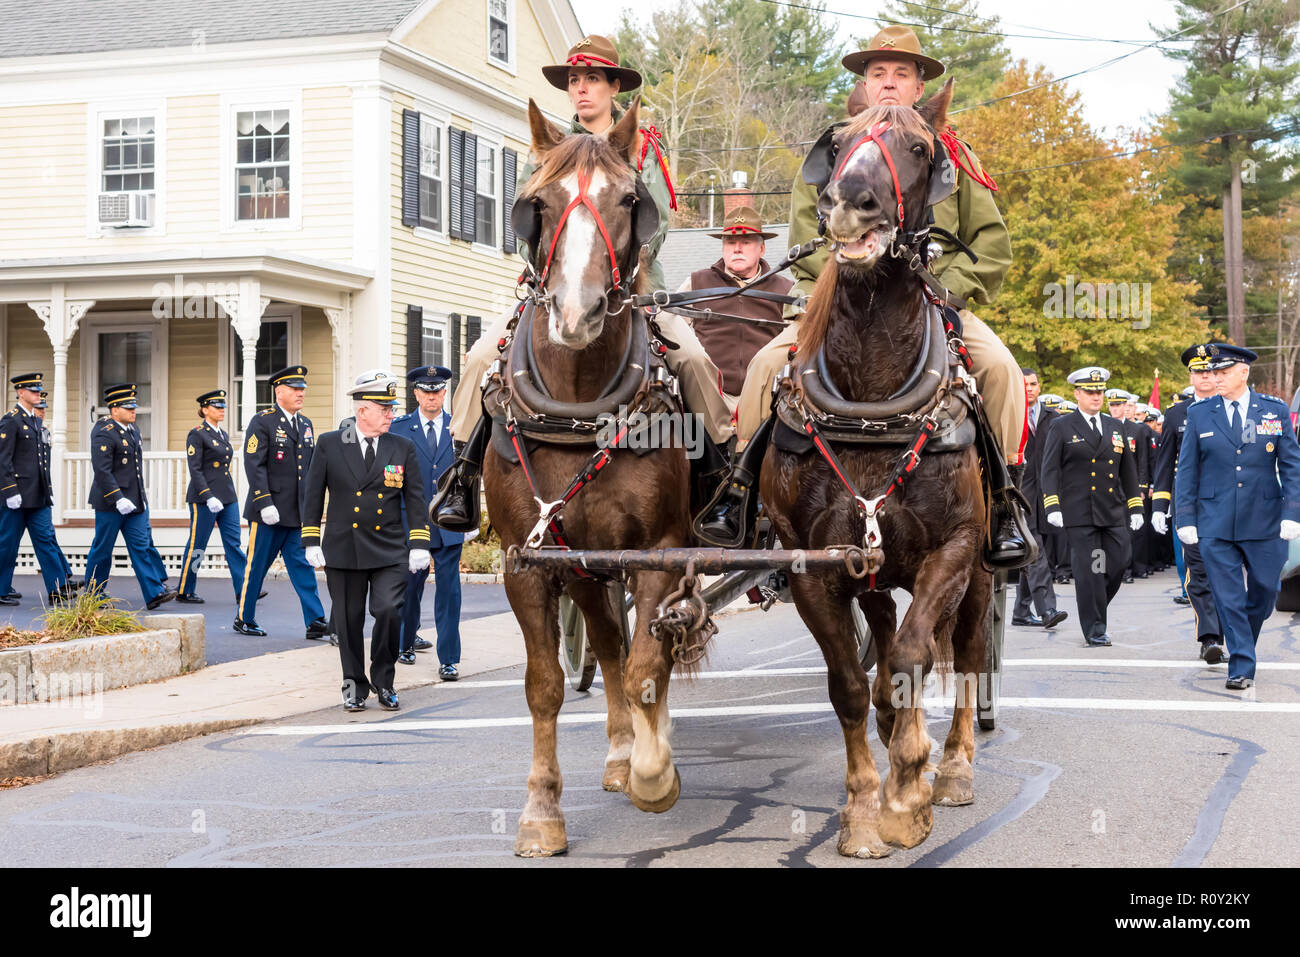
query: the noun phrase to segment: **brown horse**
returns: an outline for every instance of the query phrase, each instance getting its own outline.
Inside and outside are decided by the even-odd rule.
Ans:
[[[530,102],[532,149],[540,165],[517,197],[514,220],[542,276],[539,305],[530,326],[532,367],[551,398],[558,403],[592,403],[621,368],[630,337],[643,329],[617,297],[615,275],[629,276],[659,215],[631,165],[638,143],[638,105],[634,104],[606,136],[564,135]],[[534,747],[527,802],[519,822],[514,852],[522,856],[548,856],[566,851],[565,821],[560,806],[562,779],[556,755],[556,718],[565,695],[565,677],[559,661],[558,600],[564,589],[580,609],[605,682],[609,746],[602,784],[608,790],[624,790],[642,810],[663,811],[674,805],[681,787],[668,741],[667,691],[672,667],[671,644],[650,637],[649,626],[664,598],[678,586],[678,573],[641,571],[629,576],[638,616],[631,649],[625,660],[621,627],[607,586],[573,572],[553,573],[534,568],[505,571],[505,592],[524,632],[527,654],[526,695],[532,718]],[[563,511],[563,536],[572,548],[649,549],[683,546],[689,542],[689,465],[684,448],[658,448],[643,455],[617,450],[597,478],[570,501]],[[539,507],[524,471],[490,447],[482,472],[488,507],[505,549],[525,542],[539,517]],[[540,444],[527,455],[539,499],[557,500],[594,451],[593,445]],[[579,201],[584,190],[600,217]]]
[[[911,847],[926,839],[932,824],[931,804],[965,804],[973,801],[973,680],[984,661],[985,621],[993,580],[980,564],[987,511],[975,449],[926,454],[878,515],[886,559],[873,589],[846,573],[790,576],[797,610],[821,648],[827,664],[829,696],[841,724],[847,751],[847,803],[841,815],[839,853],[859,857],[888,855],[890,843]],[[818,203],[834,253],[820,277],[799,334],[797,359],[800,369],[824,351],[824,374],[851,403],[883,402],[904,387],[923,347],[928,312],[921,283],[891,250],[905,209],[908,230],[924,224],[926,208],[947,194],[936,167],[944,149],[932,131],[944,128],[952,81],[921,108],[875,107],[863,112],[834,134],[834,174]],[[771,446],[761,471],[761,496],[783,543],[790,548],[821,548],[864,541],[864,516],[845,486],[817,451],[795,454]],[[922,775],[932,769],[922,699],[922,678],[951,651],[959,677],[957,705],[933,789]],[[848,606],[858,599],[878,647],[878,671],[870,698],[876,704],[878,734],[889,750],[889,776],[882,787],[867,741],[868,677],[859,662]],[[899,463],[899,447],[840,444],[833,446],[858,494],[869,499],[882,493]],[[898,630],[890,586],[910,591],[912,604]]]

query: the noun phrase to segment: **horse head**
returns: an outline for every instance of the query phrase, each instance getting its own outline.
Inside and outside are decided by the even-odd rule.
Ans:
[[[546,308],[548,340],[558,346],[580,351],[601,336],[607,316],[621,313],[637,272],[641,249],[651,240],[660,225],[657,207],[635,170],[635,153],[638,143],[639,99],[605,135],[565,134],[530,99],[529,108],[533,153],[539,165],[516,199],[511,221],[518,237],[528,245],[540,303]]]
[[[803,174],[810,183],[809,165],[827,164],[829,179],[818,200],[818,216],[824,222],[839,268],[872,271],[898,235],[926,227],[926,210],[951,194],[955,186],[955,169],[934,131],[944,129],[952,91],[952,79],[933,97],[917,109],[900,106],[878,106],[865,109],[842,127],[835,128],[828,143],[810,153]]]

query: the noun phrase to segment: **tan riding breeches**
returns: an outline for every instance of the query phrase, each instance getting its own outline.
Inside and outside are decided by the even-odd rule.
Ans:
[[[680,316],[661,312],[658,322],[664,336],[676,343],[678,348],[669,348],[666,358],[669,367],[678,377],[683,399],[688,410],[702,416],[706,430],[716,444],[725,444],[733,434],[732,417],[734,406],[729,404],[720,387],[720,374],[689,325]],[[512,310],[496,320],[467,353],[461,378],[454,393],[451,429],[455,441],[466,441],[481,414],[480,385],[484,374],[498,355],[497,343],[505,333]]]
[[[968,310],[962,310],[963,338],[972,360],[974,376],[995,436],[1009,464],[1018,464],[1026,410],[1024,380],[1019,365],[1009,350],[986,324]],[[769,414],[773,381],[787,361],[789,347],[797,340],[797,323],[793,323],[756,353],[748,367],[739,405],[737,435],[743,445]]]

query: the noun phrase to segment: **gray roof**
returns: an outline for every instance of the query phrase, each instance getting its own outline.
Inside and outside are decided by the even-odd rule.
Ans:
[[[667,289],[676,290],[695,270],[707,268],[721,257],[721,240],[708,234],[720,230],[721,226],[712,228],[688,228],[670,229],[660,250],[658,261],[664,272]],[[788,246],[788,224],[765,224],[764,229],[776,233],[776,238],[767,240],[764,258],[770,267],[785,256]]]
[[[0,57],[20,57],[162,47],[188,47],[200,37],[209,44],[301,37],[391,32],[403,18],[418,5],[419,0],[278,0],[270,4],[256,0],[0,0]]]

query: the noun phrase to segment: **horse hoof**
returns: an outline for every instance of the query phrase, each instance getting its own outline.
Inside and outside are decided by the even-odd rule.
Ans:
[[[602,787],[605,791],[616,792],[624,791],[630,776],[630,760],[623,760],[606,764],[602,779]]]
[[[971,776],[950,775],[941,773],[936,776],[931,799],[932,805],[947,806],[964,806],[974,803],[973,780]]]
[[[843,856],[859,859],[874,859],[886,857],[892,853],[892,849],[882,841],[876,828],[865,824],[841,826],[837,847],[837,852]]]
[[[632,788],[628,787],[626,791],[631,802],[640,810],[652,813],[662,813],[674,806],[680,794],[681,785],[680,774],[674,767],[674,781],[668,792],[662,797],[654,801],[646,801],[638,797]]]
[[[905,807],[896,811],[882,807],[879,831],[883,841],[906,848],[912,848],[922,843],[928,836],[932,828],[933,818],[931,804],[927,801],[914,810]]]
[[[564,820],[545,820],[547,821],[520,822],[514,847],[514,855],[526,858],[548,857],[565,853],[567,849],[567,840]]]

